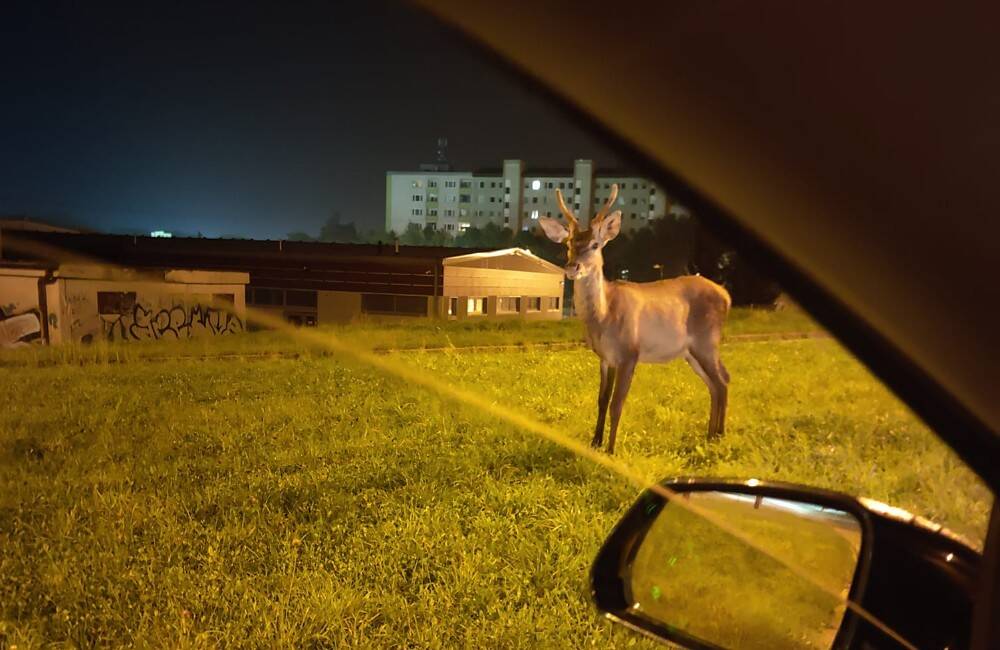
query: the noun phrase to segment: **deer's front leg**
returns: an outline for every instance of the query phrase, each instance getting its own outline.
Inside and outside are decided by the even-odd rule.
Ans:
[[[607,450],[609,454],[613,454],[618,426],[625,400],[629,391],[637,362],[637,357],[621,362],[616,369],[616,379],[610,406],[611,421],[610,426],[609,440]]]
[[[615,381],[616,369],[610,366],[602,360],[600,364],[601,379],[598,400],[598,413],[597,422],[594,435],[592,442],[592,447],[599,448],[603,441],[603,434],[605,422],[605,417]]]

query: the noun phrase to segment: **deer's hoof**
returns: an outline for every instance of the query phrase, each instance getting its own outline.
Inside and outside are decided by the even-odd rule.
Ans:
[[[590,446],[595,449],[600,449],[601,446],[603,441],[599,438],[594,438],[591,442]]]

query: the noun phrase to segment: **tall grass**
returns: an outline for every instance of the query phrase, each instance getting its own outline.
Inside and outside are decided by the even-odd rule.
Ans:
[[[583,326],[578,320],[543,321],[471,319],[460,321],[447,321],[423,319],[398,319],[393,322],[360,321],[352,324],[322,327],[317,331],[349,341],[365,349],[378,351],[493,346],[521,347],[535,345],[580,343],[583,339]],[[233,336],[207,337],[181,340],[171,339],[137,342],[108,342],[103,340],[87,345],[32,346],[13,350],[0,348],[0,367],[38,367],[47,365],[124,363],[134,361],[172,359],[178,357],[327,355],[329,351],[311,346],[280,332],[256,331]],[[816,331],[817,327],[801,310],[792,309],[776,311],[750,308],[737,308],[732,311],[726,331],[728,336]]]

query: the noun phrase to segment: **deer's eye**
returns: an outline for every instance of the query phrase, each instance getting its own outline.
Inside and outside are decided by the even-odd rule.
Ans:
[[[598,244],[596,242],[592,244],[590,248],[593,250],[595,250],[598,248]]]

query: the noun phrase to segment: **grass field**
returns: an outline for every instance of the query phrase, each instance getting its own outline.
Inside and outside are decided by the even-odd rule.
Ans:
[[[3,353],[0,357],[0,643],[32,648],[50,642],[104,646],[131,643],[186,647],[217,645],[412,647],[659,647],[599,618],[588,601],[587,572],[600,543],[638,491],[622,479],[560,448],[366,368],[318,354],[287,357],[181,358],[221,350],[244,354],[298,349],[269,333],[205,342]],[[866,495],[917,511],[978,540],[982,537],[991,497],[978,481],[919,422],[830,339],[727,344],[722,354],[733,377],[727,437],[707,444],[708,393],[684,363],[640,367],[625,411],[618,456],[650,479],[677,474],[748,476],[808,483]],[[386,358],[419,368],[589,441],[597,386],[597,361],[587,350],[532,347],[522,351],[397,352]],[[535,341],[579,337],[578,323],[431,329],[358,327],[367,348],[397,339],[413,343],[386,347],[432,347],[431,342],[509,343],[512,337]],[[729,333],[754,331],[752,313]],[[758,331],[788,329],[761,316]]]

